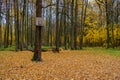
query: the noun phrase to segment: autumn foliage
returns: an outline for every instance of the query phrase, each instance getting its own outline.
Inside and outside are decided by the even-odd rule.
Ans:
[[[43,53],[43,57],[44,61],[42,63],[40,62],[33,62],[29,59],[32,59],[33,53],[28,51],[19,52],[3,51],[0,52],[0,79],[3,80],[119,80],[120,78],[120,58],[112,55],[106,54],[102,51],[98,50],[91,50],[75,51],[71,51],[67,50],[69,51],[62,51],[58,54],[56,54],[52,52],[45,52]]]

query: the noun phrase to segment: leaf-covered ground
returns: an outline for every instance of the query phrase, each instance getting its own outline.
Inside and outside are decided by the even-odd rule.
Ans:
[[[42,63],[38,62],[32,62],[31,59],[32,59],[33,53],[28,51],[18,52],[4,51],[0,51],[0,80],[120,80],[120,57],[118,57],[108,54],[104,54],[104,52],[100,51],[95,51],[85,50],[83,51],[61,51],[60,53],[46,52],[45,52],[42,54],[43,58],[43,62]]]

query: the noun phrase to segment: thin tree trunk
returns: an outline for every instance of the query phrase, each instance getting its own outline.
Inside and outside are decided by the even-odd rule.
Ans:
[[[63,14],[60,15],[60,20],[59,33],[59,40],[60,38],[59,43],[59,47],[63,46],[62,45],[62,34],[63,28],[62,30],[63,26]],[[63,12],[63,7],[62,9],[62,14]]]
[[[115,44],[114,37],[114,13],[112,13],[113,12],[114,12],[113,4],[114,5],[113,3],[112,5],[111,19],[112,23],[111,22],[112,32],[112,48],[115,48]]]
[[[86,16],[86,11],[88,3],[88,0],[82,0],[82,10],[81,17],[81,21],[80,34],[80,49],[84,48],[83,47],[83,43],[84,31],[85,22]]]
[[[71,7],[71,48],[73,51],[74,47],[74,0],[72,0]]]
[[[65,16],[66,11],[65,6],[66,8],[66,0],[64,0],[64,8],[63,6],[64,12],[63,10],[64,14],[64,18],[63,16],[64,20],[63,18],[64,22],[64,45],[65,51],[67,48],[67,29],[66,24],[67,26],[66,22],[67,24],[66,19],[66,14]]]
[[[59,6],[59,0],[57,0],[56,3],[56,51],[59,52],[59,12],[58,14]]]
[[[2,46],[2,17],[0,13],[0,46],[1,48]],[[1,10],[2,8],[2,1],[0,0],[0,12],[3,10]]]
[[[107,35],[107,48],[111,47],[110,46],[110,39],[109,36],[110,38],[109,33],[109,19],[108,6],[108,2],[109,1],[105,0],[105,4],[106,14],[106,23]]]
[[[10,26],[10,2],[7,0],[6,1],[6,9],[7,13],[6,16],[6,33],[7,31],[6,36],[6,43],[5,47],[7,48],[9,45],[9,33],[10,29],[9,31],[10,27],[9,24]]]
[[[29,43],[31,43],[31,47],[33,47],[33,40],[34,42],[33,37],[33,24],[32,17],[33,19],[32,15],[30,21],[31,25],[30,23],[31,28],[30,26],[31,30],[31,34],[30,38],[31,42]],[[33,3],[31,6],[31,14],[32,12]],[[32,0],[32,4],[33,2],[33,0]]]
[[[28,15],[29,11],[28,6],[27,7],[26,13],[27,11],[26,15],[27,13],[26,20],[26,49],[28,49],[29,43],[29,13]],[[27,6],[29,2],[30,1],[27,1]]]
[[[26,7],[27,3],[26,5],[26,0],[24,0],[23,11],[23,13],[22,18],[23,16],[22,20],[23,18],[22,22],[23,26],[22,29],[23,27],[22,32],[23,37],[22,40],[23,38],[22,45],[25,49],[26,45]]]
[[[52,46],[52,7],[50,7],[49,13],[50,13],[49,17],[49,21],[50,33],[50,46]],[[50,4],[52,4],[52,0],[50,0]]]
[[[10,27],[10,46],[12,46],[13,36],[13,28],[12,30],[13,26],[12,20],[13,22],[12,18],[11,16],[9,21],[10,21],[10,25],[9,23]],[[11,12],[13,11],[12,8],[13,7],[11,3],[13,3],[9,0],[10,4],[10,16],[12,15]]]
[[[50,40],[50,26],[48,25],[49,23],[48,17],[49,19],[48,9],[46,9],[46,21],[47,33],[47,46],[49,46],[50,42],[49,38]]]
[[[15,28],[15,41],[16,47],[16,51],[18,51],[19,47],[19,31],[18,18],[18,2],[15,0],[14,1],[14,14],[15,18],[14,16],[15,24],[14,22]]]
[[[78,0],[76,0],[75,6],[76,4],[75,9],[75,20],[74,33],[74,48],[77,49],[77,29],[78,19],[77,21],[78,15]]]

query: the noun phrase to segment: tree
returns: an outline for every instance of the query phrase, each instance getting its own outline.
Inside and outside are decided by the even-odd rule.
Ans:
[[[96,0],[97,3],[100,8],[100,5],[103,5],[105,9],[106,21],[106,29],[107,41],[106,39],[107,46],[105,47],[110,48],[111,45],[110,44],[111,42],[113,49],[114,47],[114,33],[113,29],[115,28],[113,28],[114,24],[114,20],[113,22],[114,18],[114,14],[113,16],[114,13],[113,10],[114,2],[117,0]],[[110,36],[110,32],[112,29],[112,37]],[[100,9],[101,11],[101,8]]]
[[[2,14],[1,16],[2,8],[2,1],[0,0],[0,47],[2,47]]]
[[[105,0],[105,4],[106,14],[106,23],[107,35],[107,48],[111,47],[110,46],[110,42],[109,29],[109,17],[108,6],[108,2],[109,1]]]
[[[25,48],[25,39],[26,41],[25,34],[25,28],[26,24],[25,26],[26,18],[25,17],[26,13],[26,9],[27,3],[26,5],[26,0],[24,0],[23,6],[22,17],[23,21],[22,19],[22,26],[23,24],[22,29],[22,34],[21,32],[22,35],[21,42],[22,40],[21,45],[21,49],[22,51],[24,46]]]
[[[77,49],[77,32],[78,20],[78,0],[76,0],[75,7],[75,19],[74,32],[74,48]]]
[[[81,22],[80,29],[80,49],[82,49],[83,45],[83,41],[84,33],[84,29],[86,16],[86,12],[88,4],[88,0],[82,0],[82,9],[81,16],[81,20],[80,24]]]
[[[13,44],[13,17],[14,19],[12,12],[13,14],[13,7],[12,3],[14,2],[10,2],[10,44],[8,45],[12,46]]]
[[[9,29],[10,25],[9,27],[10,22],[9,24],[10,14],[10,2],[7,0],[6,1],[6,26],[4,38],[5,39],[4,42],[4,48],[7,48],[9,44],[9,31],[10,27]]]
[[[74,49],[74,26],[75,28],[74,23],[74,0],[72,0],[71,5],[71,49]]]
[[[18,51],[19,47],[19,10],[18,1],[14,0],[14,15],[15,25],[14,23],[15,27],[15,45],[16,43],[15,47],[16,45],[16,51]]]
[[[42,61],[41,52],[42,51],[41,46],[42,41],[41,37],[42,35],[41,34],[41,30],[42,26],[37,24],[36,23],[36,27],[35,38],[35,46],[34,53],[33,60],[38,61]],[[36,3],[36,17],[38,18],[42,18],[42,0],[37,0]]]
[[[67,48],[67,27],[66,24],[67,26],[66,22],[67,24],[66,19],[66,14],[65,16],[66,12],[66,0],[64,0],[64,8],[63,6],[64,12],[64,18],[63,16],[64,20],[64,46],[66,50]]]
[[[53,40],[51,39],[53,39],[52,32],[53,34],[52,25],[52,7],[50,7],[49,12],[50,13],[49,16],[49,21],[50,33],[50,46],[54,45],[53,44]],[[50,0],[50,5],[52,5],[52,0]]]
[[[58,13],[59,9],[59,0],[56,0],[56,51],[59,52],[59,11]]]

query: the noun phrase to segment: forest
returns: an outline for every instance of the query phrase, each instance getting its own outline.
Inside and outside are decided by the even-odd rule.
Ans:
[[[30,79],[35,80],[91,80],[120,80],[120,0],[0,0],[0,72],[0,79],[3,80],[9,79],[12,80]],[[37,69],[32,71],[30,72],[31,69]],[[70,72],[70,68],[72,69]],[[10,68],[7,67],[10,66]]]
[[[119,23],[120,18],[119,13],[120,15],[120,9],[119,0],[110,0],[106,1],[98,0],[93,1],[85,0],[61,0],[57,2],[54,0],[45,0],[41,3],[43,3],[42,10],[42,16],[44,24],[43,28],[42,29],[42,45],[45,46],[52,46],[63,47],[66,49],[81,49],[84,47],[98,47],[113,48],[120,47],[120,27]],[[1,16],[0,17],[0,47],[9,48],[7,47],[13,46],[18,50],[28,49],[28,47],[32,47],[34,46],[35,38],[35,28],[36,24],[35,21],[36,15],[35,10],[35,1],[33,0],[21,0],[17,1],[13,0],[1,0],[0,5],[0,12]]]

